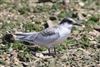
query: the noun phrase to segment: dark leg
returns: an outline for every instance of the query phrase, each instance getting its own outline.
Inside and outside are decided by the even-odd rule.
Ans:
[[[49,47],[48,50],[48,55],[51,55],[51,52]]]
[[[56,52],[56,47],[54,47],[54,55],[58,54]]]
[[[51,53],[50,48],[48,48],[48,55],[53,56],[57,55],[56,54],[56,48],[54,46],[53,51],[55,52]]]

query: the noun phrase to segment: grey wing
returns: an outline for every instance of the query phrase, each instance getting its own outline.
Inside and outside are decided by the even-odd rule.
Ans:
[[[54,28],[46,28],[48,29],[44,30],[38,34],[38,35],[35,40],[36,43],[39,44],[49,44],[53,42],[59,38],[59,33],[55,31],[57,30]]]
[[[38,33],[39,32],[35,32],[25,33],[18,33],[18,32],[14,34],[15,38],[15,40],[24,41],[29,42],[33,42],[36,37],[37,37]]]

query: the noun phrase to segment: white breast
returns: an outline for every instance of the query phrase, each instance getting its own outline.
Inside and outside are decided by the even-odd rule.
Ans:
[[[59,33],[60,37],[63,37],[68,35],[69,33],[70,35],[71,30],[66,28],[59,28]]]
[[[59,38],[51,45],[53,46],[64,42],[69,35],[70,35],[71,31],[72,30],[64,28],[60,28],[56,30],[59,31],[60,38]]]

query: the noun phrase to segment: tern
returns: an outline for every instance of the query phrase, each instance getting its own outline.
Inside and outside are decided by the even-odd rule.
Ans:
[[[43,47],[47,47],[50,55],[51,52],[50,51],[51,48],[54,48],[54,53],[56,54],[55,46],[58,44],[60,44],[66,40],[67,38],[71,33],[71,31],[74,25],[81,25],[74,20],[75,19],[69,18],[64,18],[58,25],[53,27],[47,28],[41,31],[37,32],[27,32],[29,33],[22,32],[20,33],[18,32],[14,34],[12,34],[14,38],[15,42],[16,40],[19,41],[24,41],[29,43],[38,45]]]

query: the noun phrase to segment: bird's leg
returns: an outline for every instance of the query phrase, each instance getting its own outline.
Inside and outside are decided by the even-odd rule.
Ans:
[[[54,47],[53,50],[54,52],[52,54],[50,48],[48,48],[48,55],[52,55],[53,56],[57,54],[56,51],[56,47]]]
[[[56,52],[56,47],[54,47],[54,55],[58,54]]]
[[[48,55],[51,55],[51,52],[49,47],[48,50]]]

